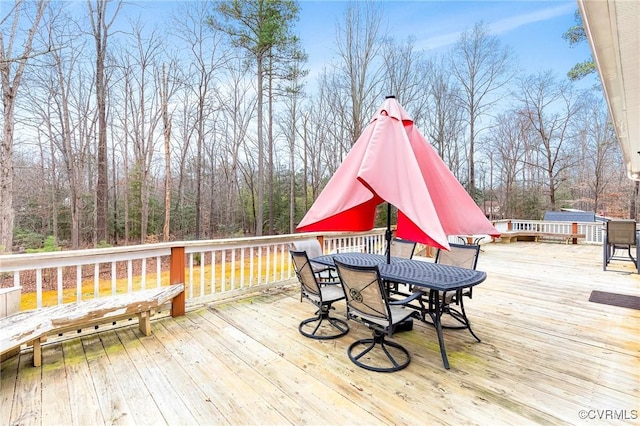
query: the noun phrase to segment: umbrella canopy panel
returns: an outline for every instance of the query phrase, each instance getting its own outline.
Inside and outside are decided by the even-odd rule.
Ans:
[[[297,231],[365,231],[373,228],[377,204],[387,201],[398,209],[397,237],[442,248],[449,249],[447,235],[482,233],[498,236],[499,232],[494,228],[435,151],[415,127],[412,120],[396,99],[391,97],[386,99],[298,226]]]

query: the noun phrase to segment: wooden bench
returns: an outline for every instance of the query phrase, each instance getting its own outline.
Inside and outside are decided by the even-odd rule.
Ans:
[[[572,233],[566,234],[552,233],[548,233],[536,231],[526,231],[506,231],[501,233],[500,238],[500,242],[505,243],[509,243],[517,241],[533,241],[537,242],[541,240],[563,240],[568,245],[570,242],[577,243],[577,239],[585,239],[585,234]]]
[[[571,244],[569,243],[577,244],[577,239],[585,239],[585,234],[581,234],[573,233],[567,234],[545,233],[541,233],[537,237],[536,241],[545,240],[560,240],[565,242],[565,244]]]
[[[500,242],[505,243],[509,243],[519,241],[535,241],[535,237],[536,231],[505,231],[500,233]]]
[[[105,297],[79,302],[19,312],[0,319],[0,354],[6,353],[25,344],[33,346],[33,366],[40,366],[42,362],[41,344],[46,340],[46,336],[98,325],[126,318],[138,317],[140,331],[145,335],[149,335],[151,331],[150,320],[152,311],[171,301],[172,305],[172,315],[182,315],[184,311],[184,298],[179,296],[184,294],[184,284],[174,284],[169,286],[135,292],[127,294]]]

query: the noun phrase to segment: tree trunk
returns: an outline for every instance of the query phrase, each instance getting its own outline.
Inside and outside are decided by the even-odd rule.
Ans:
[[[3,80],[4,127],[2,145],[0,149],[0,211],[1,215],[0,220],[0,253],[11,253],[13,244],[13,229],[14,221],[13,200],[13,134],[14,112],[14,96],[15,92],[12,87],[6,86]]]
[[[11,253],[13,244],[13,230],[15,213],[13,209],[13,178],[14,174],[13,161],[13,146],[15,110],[16,98],[26,63],[32,53],[32,42],[46,7],[50,1],[38,0],[36,7],[36,12],[32,19],[30,28],[26,37],[18,42],[16,41],[19,17],[22,11],[22,4],[17,2],[13,11],[13,21],[7,42],[7,51],[5,51],[4,37],[7,35],[3,32],[0,44],[0,80],[3,98],[3,138],[0,142],[0,253]],[[22,51],[13,58],[12,46],[23,46]],[[10,15],[0,17],[4,20],[10,21]],[[11,71],[15,72],[11,78]]]
[[[97,241],[94,241],[94,245],[108,240],[107,227],[108,203],[108,188],[107,139],[106,110],[106,93],[104,69],[107,35],[105,22],[107,1],[101,0],[97,0],[96,17],[94,28],[93,27],[96,47],[96,95],[98,122],[97,167],[96,198],[95,202],[96,214],[96,237]]]
[[[257,189],[256,211],[255,236],[263,236],[264,206],[264,154],[263,131],[263,62],[261,57],[257,57],[257,104],[258,108],[257,113],[258,164]]]
[[[267,184],[268,190],[268,234],[271,235],[274,233],[274,213],[275,208],[274,197],[274,179],[273,132],[273,81],[272,58],[270,54],[269,59],[268,92],[269,90],[268,103],[268,120],[267,124],[268,128],[268,168],[267,172],[268,176],[268,180]]]
[[[163,63],[162,72],[162,110],[163,128],[164,140],[165,162],[165,180],[164,184],[165,200],[165,209],[163,229],[163,241],[168,242],[170,238],[171,198],[171,148],[170,144],[171,138],[171,118],[168,113],[168,84],[165,70],[165,66]]]
[[[202,94],[202,90],[200,90],[198,113],[198,120],[197,124],[198,128],[197,137],[197,147],[196,170],[196,188],[195,223],[195,240],[199,239],[201,236],[202,196],[202,153],[204,134],[204,100]]]

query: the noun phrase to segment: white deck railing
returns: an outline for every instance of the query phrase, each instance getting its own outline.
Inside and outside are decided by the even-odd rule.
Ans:
[[[4,287],[22,287],[22,308],[26,309],[63,304],[170,284],[177,279],[185,284],[187,304],[202,303],[249,290],[282,283],[293,278],[294,273],[288,252],[291,243],[299,239],[316,238],[320,239],[325,253],[356,251],[383,253],[385,245],[383,227],[368,232],[354,233],[312,233],[275,236],[197,241],[189,241],[46,253],[6,255],[0,256],[0,278]],[[533,230],[548,233],[571,233],[572,224],[565,222],[511,220],[494,222],[498,231],[515,230]],[[584,243],[602,243],[602,223],[577,223],[578,232],[586,236]],[[24,285],[27,281],[36,283],[33,291]],[[449,242],[461,242],[457,236],[449,236]],[[491,242],[490,236],[484,236],[481,243]]]
[[[496,229],[502,232],[509,230],[518,231],[532,231],[556,234],[571,234],[574,224],[577,225],[577,233],[586,235],[584,239],[580,241],[581,243],[596,244],[602,244],[604,232],[604,224],[599,222],[566,222],[554,221],[520,220],[512,219],[510,220],[504,220],[493,222]]]
[[[322,234],[311,233],[276,236],[198,241],[189,241],[45,253],[5,255],[0,256],[0,279],[3,287],[22,287],[23,309],[39,308],[140,290],[170,284],[172,269],[183,269],[183,277],[179,280],[185,284],[186,300],[188,304],[202,303],[257,287],[264,287],[290,280],[294,275],[288,251],[291,243],[299,239],[322,238]],[[365,241],[378,245],[382,244],[382,230],[375,230],[367,233],[357,233],[328,236],[324,238],[325,252],[353,250],[364,245]],[[27,282],[35,282],[35,286],[25,286]]]

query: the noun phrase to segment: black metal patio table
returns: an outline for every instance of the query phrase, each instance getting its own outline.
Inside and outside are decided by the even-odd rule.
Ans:
[[[444,302],[447,292],[453,292],[480,284],[487,278],[485,272],[412,259],[396,258],[391,257],[391,262],[387,264],[385,256],[365,253],[337,253],[313,258],[312,261],[329,266],[335,266],[333,259],[337,259],[344,263],[362,266],[372,266],[377,265],[382,279],[388,281],[407,284],[430,290],[424,294],[428,296],[428,308],[421,300],[420,307],[410,306],[420,310],[422,320],[426,322],[426,318],[428,314],[437,332],[441,355],[445,368],[449,370],[449,364],[446,352],[442,329],[441,317],[444,311]],[[467,318],[466,326],[474,337],[479,340],[472,331]]]

